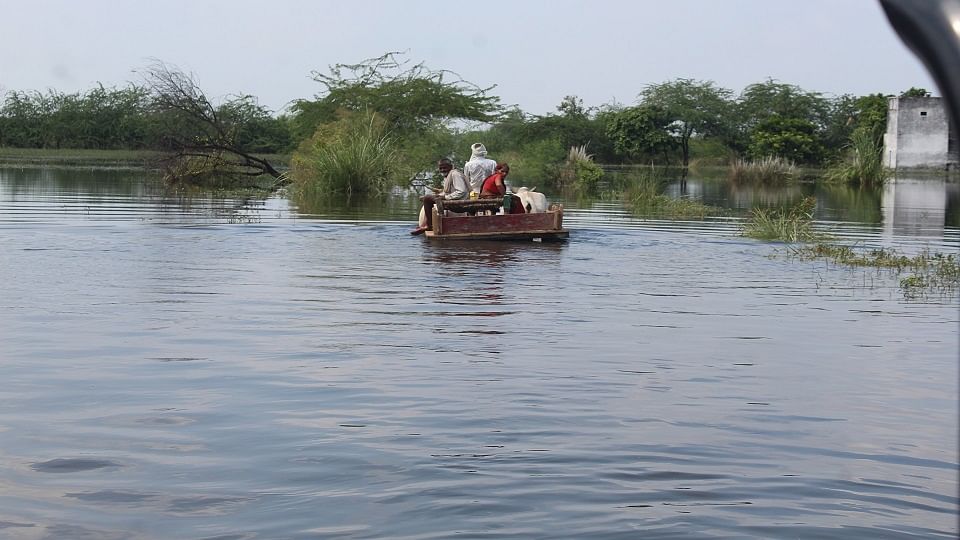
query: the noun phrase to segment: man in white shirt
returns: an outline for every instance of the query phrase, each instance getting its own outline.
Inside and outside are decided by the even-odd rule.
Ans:
[[[469,182],[471,190],[480,193],[483,181],[488,177],[493,174],[497,164],[494,160],[487,158],[487,151],[484,145],[480,143],[476,143],[471,146],[471,157],[464,166],[464,172]]]
[[[432,210],[437,199],[448,200],[460,200],[469,198],[470,185],[463,173],[453,167],[452,161],[447,158],[443,158],[438,161],[438,170],[444,178],[442,189],[438,193],[431,195],[426,195],[420,199],[423,201],[418,227],[410,232],[413,235],[423,234],[426,230],[432,229]]]

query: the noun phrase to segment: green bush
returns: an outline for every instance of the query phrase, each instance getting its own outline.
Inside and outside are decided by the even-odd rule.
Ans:
[[[559,175],[561,187],[571,187],[582,193],[595,193],[603,176],[603,171],[600,166],[593,162],[592,155],[586,154],[586,146],[570,147],[566,160],[560,168]]]
[[[767,185],[780,184],[796,179],[799,175],[799,170],[792,161],[779,157],[768,156],[760,159],[751,161],[738,159],[731,164],[729,174],[730,180],[737,183],[752,184],[763,184]]]
[[[806,197],[795,206],[785,210],[779,209],[765,209],[757,208],[753,209],[751,218],[744,226],[743,234],[749,237],[766,240],[777,240],[787,242],[804,242],[816,240],[824,236],[813,229],[813,215],[817,200],[813,197]]]
[[[824,175],[824,179],[829,182],[858,184],[862,186],[882,185],[888,179],[889,171],[882,165],[882,142],[868,129],[859,128],[853,131],[847,153],[847,158],[829,168]]]
[[[396,175],[398,166],[396,140],[389,135],[385,121],[374,112],[365,111],[357,113],[343,113],[338,121],[320,126],[312,138],[303,143],[294,155],[291,164],[291,176],[295,185],[302,190],[309,192],[347,195],[379,193],[385,192]]]
[[[532,142],[523,146],[519,150],[497,153],[491,149],[492,157],[498,161],[505,161],[510,164],[511,170],[509,179],[512,185],[556,185],[559,177],[560,165],[563,161],[565,153],[559,139],[549,138]]]

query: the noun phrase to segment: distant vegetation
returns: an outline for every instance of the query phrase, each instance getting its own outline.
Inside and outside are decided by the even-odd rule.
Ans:
[[[799,175],[799,170],[793,162],[785,158],[774,156],[766,156],[754,161],[738,159],[731,163],[729,177],[734,182],[744,184],[755,184],[772,185],[781,184],[796,179]]]
[[[672,219],[689,219],[693,218],[702,219],[708,216],[722,215],[726,211],[689,198],[674,198],[662,193],[668,181],[664,175],[664,169],[651,167],[634,170],[627,174],[626,187],[624,198],[635,214],[646,217],[656,217]]]
[[[772,79],[749,85],[738,94],[708,81],[677,79],[639,87],[635,104],[586,105],[575,95],[566,96],[552,114],[534,115],[501,104],[493,86],[478,86],[447,70],[434,70],[392,52],[354,64],[339,64],[313,75],[320,88],[315,96],[302,98],[283,111],[269,111],[252,96],[240,94],[216,102],[207,98],[192,76],[160,62],[140,71],[144,82],[121,88],[99,87],[79,93],[8,90],[0,105],[0,147],[66,149],[153,150],[173,156],[165,166],[170,179],[192,180],[214,172],[237,176],[267,174],[282,183],[289,179],[264,154],[294,154],[291,177],[299,185],[337,192],[380,192],[385,186],[405,183],[417,172],[433,169],[436,159],[446,155],[462,163],[472,142],[483,141],[494,159],[511,161],[513,176],[544,187],[573,187],[582,192],[595,191],[604,165],[692,166],[704,163],[733,167],[736,179],[753,182],[783,181],[795,175],[788,163],[801,167],[832,167],[831,179],[864,184],[882,182],[883,172],[874,161],[876,142],[885,130],[887,95],[831,97]],[[344,123],[355,122],[377,129],[363,137]],[[925,90],[913,88],[904,95],[929,95]],[[571,157],[571,150],[591,158]]]

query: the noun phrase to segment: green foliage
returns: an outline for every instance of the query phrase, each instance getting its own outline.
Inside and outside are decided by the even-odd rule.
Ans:
[[[381,56],[352,64],[337,64],[329,68],[329,73],[313,72],[313,78],[325,88],[315,100],[299,100],[292,106],[295,130],[298,134],[310,133],[321,124],[336,121],[337,112],[341,110],[356,111],[371,110],[386,119],[398,136],[405,136],[426,130],[437,123],[456,119],[489,122],[495,120],[502,111],[498,97],[487,94],[493,87],[483,88],[464,80],[449,70],[430,70],[422,63],[411,65],[401,58],[402,53],[388,52]]]
[[[66,94],[52,90],[46,93],[13,91],[6,94],[0,113],[0,145],[27,148],[69,148],[136,149],[151,145],[149,127],[150,104],[146,90],[135,86],[119,89],[107,89],[101,85],[86,93]]]
[[[799,175],[799,170],[793,162],[785,158],[768,156],[754,161],[749,161],[738,159],[731,164],[729,174],[730,180],[736,183],[745,184],[756,184],[769,185],[782,184],[796,179]]]
[[[748,85],[739,96],[737,111],[744,126],[749,130],[758,125],[771,116],[778,116],[783,118],[804,119],[820,127],[826,125],[830,110],[830,102],[819,93],[806,91],[796,85],[786,84],[769,78],[766,82]]]
[[[580,99],[575,96],[566,96],[557,109],[562,114],[550,114],[542,116],[529,116],[515,108],[507,111],[490,129],[465,135],[468,140],[484,140],[487,147],[493,151],[500,150],[520,151],[522,147],[538,141],[557,140],[562,149],[578,146],[588,145],[599,160],[612,161],[617,159],[613,146],[606,134],[606,119],[610,109],[599,110],[592,108],[584,108]],[[564,150],[556,164],[563,160]]]
[[[658,169],[651,166],[632,171],[627,174],[628,186],[624,192],[624,196],[631,208],[633,213],[644,216],[676,219],[691,218],[702,219],[707,216],[724,214],[723,210],[688,198],[673,198],[663,194],[663,190],[667,183],[662,169]]]
[[[565,157],[565,150],[557,137],[533,141],[521,146],[516,150],[507,151],[500,154],[498,161],[506,161],[511,165],[510,180],[512,185],[524,184],[528,185],[557,185],[560,180],[560,169]]]
[[[608,116],[606,133],[618,155],[630,162],[641,162],[660,157],[667,163],[669,153],[677,147],[677,142],[667,129],[672,120],[665,110],[658,106],[645,106],[641,105],[624,109]]]
[[[866,187],[884,184],[890,173],[882,164],[882,155],[883,149],[881,139],[877,138],[866,126],[854,131],[847,149],[847,156],[841,161],[831,166],[824,174],[824,179],[829,182],[857,184]]]
[[[740,95],[735,109],[738,120],[737,127],[728,134],[727,142],[737,153],[747,153],[756,159],[765,155],[780,155],[798,162],[818,161],[824,157],[823,148],[826,137],[825,130],[831,122],[831,103],[819,93],[806,91],[795,85],[769,80],[747,86]],[[798,137],[797,141],[784,140],[779,142],[795,149],[805,157],[774,153],[766,146],[775,145],[776,141],[768,140],[771,128],[779,123],[782,129],[773,129],[774,133],[781,132],[789,138]],[[766,130],[766,134],[754,135],[757,129]]]
[[[582,193],[587,194],[596,193],[600,180],[603,176],[603,170],[593,161],[592,156],[586,153],[586,146],[570,147],[566,160],[559,170],[561,187],[570,186]]]
[[[853,267],[867,267],[888,270],[898,273],[908,271],[913,273],[899,280],[900,287],[908,298],[915,298],[932,292],[951,293],[960,288],[960,258],[955,254],[932,253],[927,249],[912,257],[904,255],[892,249],[880,249],[858,250],[848,246],[817,243],[792,250],[792,255],[803,260],[826,259],[838,264]]]
[[[816,232],[813,226],[813,214],[817,200],[813,197],[806,197],[796,205],[788,209],[770,209],[754,208],[751,213],[751,218],[744,224],[743,235],[757,239],[790,242],[808,242],[824,237],[821,233]]]
[[[676,80],[647,86],[640,95],[642,105],[660,107],[671,121],[667,129],[675,139],[681,151],[683,165],[688,167],[689,161],[690,138],[695,134],[704,137],[721,136],[731,130],[730,122],[732,111],[731,91],[717,86],[711,81],[699,81],[681,78]]]
[[[345,112],[338,121],[322,125],[311,139],[301,144],[291,163],[291,176],[295,185],[306,194],[347,195],[376,194],[385,192],[396,175],[397,159],[396,141],[389,135],[386,120],[373,111],[363,111],[355,113]]]
[[[912,87],[907,90],[901,93],[899,97],[901,98],[922,97],[930,97],[930,92],[923,88]]]
[[[790,118],[778,116],[772,116],[765,119],[752,131],[748,153],[754,160],[766,157],[781,157],[798,163],[817,163],[824,157],[824,148],[819,139],[816,126],[808,120],[797,118]]]

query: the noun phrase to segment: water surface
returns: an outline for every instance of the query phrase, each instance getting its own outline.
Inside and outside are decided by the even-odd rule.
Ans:
[[[571,240],[563,244],[435,243],[409,236],[416,197],[400,196],[365,206],[297,207],[282,197],[264,201],[176,196],[142,173],[0,169],[0,485],[0,538],[210,538],[954,538],[958,531],[958,299],[955,293],[907,300],[893,275],[777,256],[782,246],[740,238],[736,216],[703,221],[634,219],[616,202],[566,201]],[[906,179],[863,204],[819,195],[818,225],[859,244],[957,252],[955,185],[940,183],[941,191]],[[730,192],[705,181],[701,191]]]

